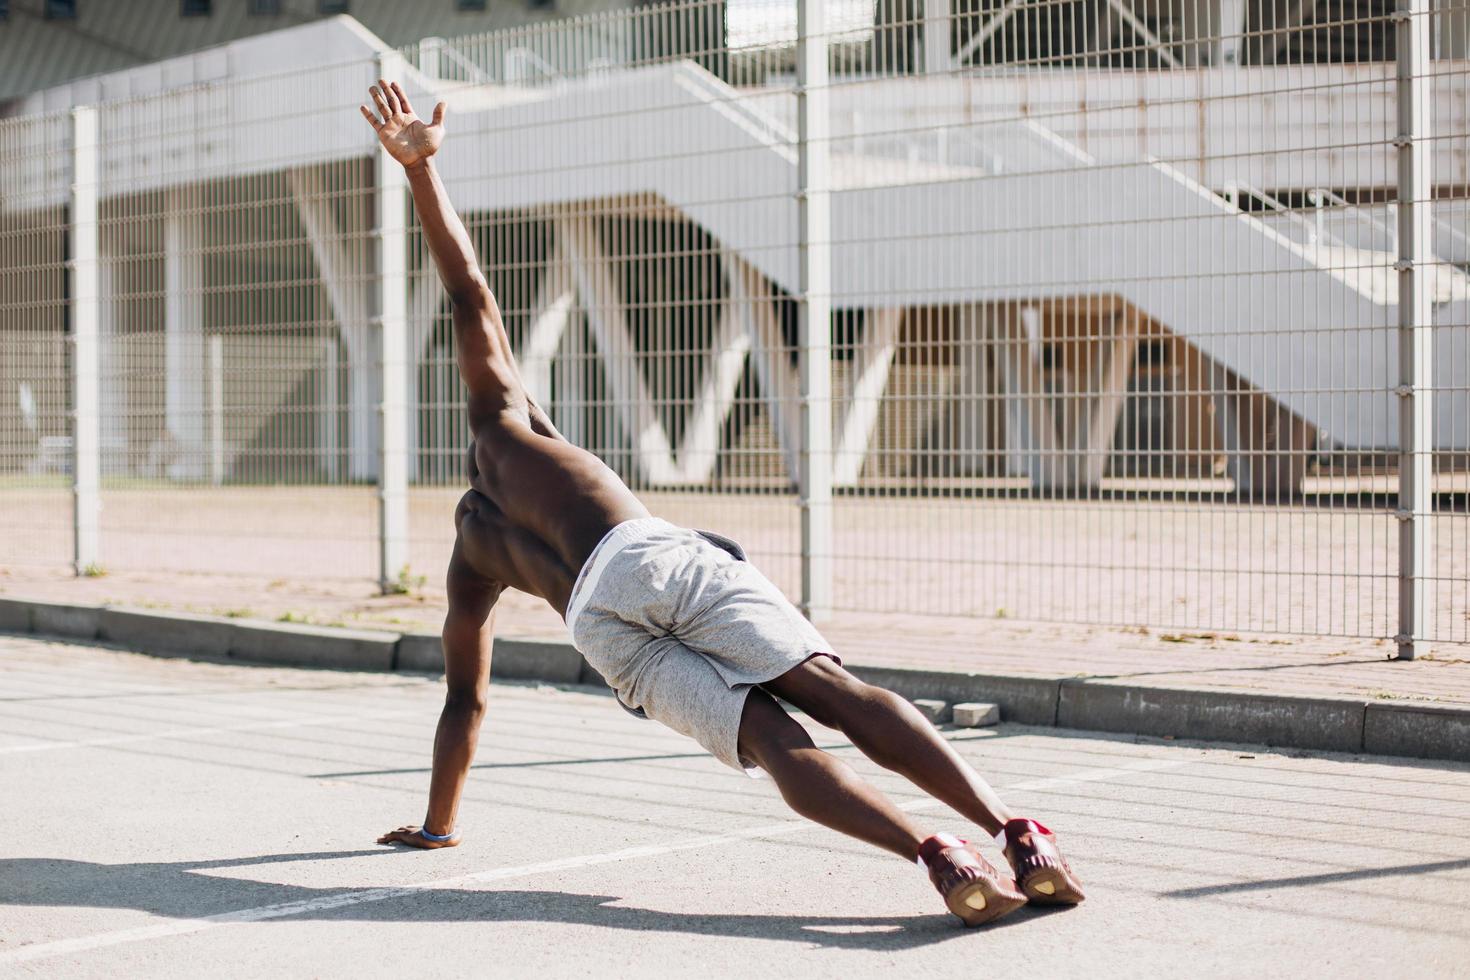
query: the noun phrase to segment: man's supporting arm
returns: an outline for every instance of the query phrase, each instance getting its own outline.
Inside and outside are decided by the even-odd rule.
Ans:
[[[479,731],[485,712],[491,661],[494,605],[504,587],[480,577],[465,562],[456,543],[447,578],[449,606],[442,634],[447,692],[435,736],[428,806],[422,830],[437,837],[456,833],[459,804],[476,749]],[[425,848],[452,846],[458,842],[458,834],[445,842],[426,838],[416,827],[406,826],[379,837],[378,843],[398,842]]]

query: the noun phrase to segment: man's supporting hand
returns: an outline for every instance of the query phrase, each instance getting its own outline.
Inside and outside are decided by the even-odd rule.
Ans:
[[[392,157],[407,169],[425,162],[437,152],[444,139],[444,119],[446,107],[442,101],[435,106],[431,122],[427,125],[417,116],[398,83],[388,83],[380,78],[378,85],[370,87],[370,95],[377,112],[373,112],[365,105],[360,105],[360,111],[373,127],[381,143]]]
[[[456,846],[461,842],[458,834],[445,841],[437,841],[424,837],[420,832],[421,828],[417,826],[404,826],[378,837],[376,843],[381,844],[401,843],[412,847],[426,849],[436,849]]]

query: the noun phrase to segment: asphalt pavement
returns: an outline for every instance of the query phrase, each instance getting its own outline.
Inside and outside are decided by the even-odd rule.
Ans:
[[[273,977],[694,975],[1129,976],[1465,976],[1470,970],[1470,766],[1082,734],[1018,726],[947,734],[1018,810],[1052,825],[1089,888],[1090,900],[1072,911],[1023,911],[980,931],[960,928],[917,869],[792,816],[769,784],[728,771],[678,735],[625,714],[604,694],[497,683],[462,815],[463,845],[430,853],[375,846],[378,833],[421,820],[441,684],[412,675],[254,667],[159,658],[0,634],[0,975]],[[817,739],[857,765],[934,829],[979,833],[896,777],[876,769],[833,733],[818,730]]]

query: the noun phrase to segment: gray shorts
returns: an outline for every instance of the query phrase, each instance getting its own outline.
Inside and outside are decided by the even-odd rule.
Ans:
[[[575,646],[611,686],[622,703],[694,739],[721,761],[739,770],[753,768],[737,752],[739,724],[750,688],[777,677],[818,654],[831,654],[832,647],[770,581],[747,562],[735,544],[654,518],[627,521],[611,530],[593,551],[572,589],[566,620]]]

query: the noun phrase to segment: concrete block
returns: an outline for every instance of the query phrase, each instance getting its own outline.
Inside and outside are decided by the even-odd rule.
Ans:
[[[913,705],[929,720],[936,725],[944,723],[947,719],[949,711],[949,703],[941,700],[920,698],[912,700]]]
[[[578,684],[581,680],[584,664],[583,656],[568,642],[503,638],[497,638],[494,645],[491,669],[493,678],[512,680],[532,680],[561,684]]]
[[[65,604],[33,600],[29,603],[31,607],[31,627],[35,633],[90,640],[96,639],[99,631],[100,607]]]
[[[31,603],[27,600],[7,598],[0,598],[0,632],[26,633],[31,631]]]
[[[235,620],[232,625],[229,655],[234,659],[277,665],[358,670],[388,671],[393,668],[395,649],[399,640],[399,634],[293,624]]]
[[[136,609],[105,607],[100,611],[98,635],[100,639],[151,654],[222,658],[227,656],[230,649],[233,621],[227,618]]]
[[[886,688],[910,700],[917,698],[941,699],[952,703],[987,702],[997,704],[1008,721],[1023,724],[1050,726],[1056,724],[1060,680],[1056,678],[1034,677],[1013,677],[967,673],[851,665],[849,670],[864,681]]]
[[[394,664],[394,670],[436,673],[441,673],[445,670],[441,636],[437,633],[408,633],[402,635],[397,642]]]
[[[1196,739],[1258,743],[1275,746],[1350,752],[1361,751],[1364,726],[1364,703],[1359,700],[1278,696],[1228,691],[1149,688],[1095,681],[1069,680],[1062,682],[1057,724],[1067,728]]]
[[[611,690],[605,679],[591,664],[586,662],[584,657],[582,668],[577,683],[582,686]]]
[[[1363,750],[1368,753],[1470,762],[1470,708],[1408,701],[1374,701],[1367,704],[1364,731]]]
[[[559,684],[580,684],[585,660],[569,643],[564,642],[496,637],[493,647],[491,666],[492,678],[500,680],[525,680]],[[441,673],[445,670],[441,638],[438,634],[414,633],[402,635],[398,643],[395,669]]]
[[[953,724],[958,727],[990,727],[998,724],[1002,718],[999,706],[993,703],[973,702],[968,702],[955,705],[953,709]]]

